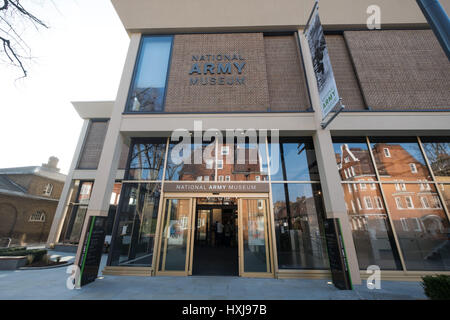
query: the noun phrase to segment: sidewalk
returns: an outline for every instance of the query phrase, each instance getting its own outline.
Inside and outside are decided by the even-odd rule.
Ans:
[[[380,290],[368,290],[365,284],[358,286],[352,291],[342,291],[337,289],[326,280],[290,279],[265,279],[207,276],[175,277],[144,277],[122,276],[106,276],[78,290],[70,290],[66,288],[66,280],[69,275],[66,271],[67,267],[51,269],[35,270],[0,271],[0,299],[4,300],[31,299],[42,299],[46,300],[85,299],[93,300],[110,299],[155,299],[166,300],[189,299],[194,300],[198,299],[207,300],[213,299],[252,300],[264,300],[268,299],[279,300],[308,300],[312,299],[325,300],[390,299],[427,299],[419,282],[404,282],[382,281]],[[104,266],[106,256],[101,261]]]

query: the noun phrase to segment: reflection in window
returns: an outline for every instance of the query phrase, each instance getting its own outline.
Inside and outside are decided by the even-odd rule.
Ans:
[[[93,182],[82,182],[81,186],[80,187],[79,195],[77,201],[77,203],[84,204],[88,204],[90,198],[93,185]]]
[[[433,137],[427,138],[425,137],[421,139],[424,150],[436,179],[438,182],[446,180],[450,182],[450,138],[448,137],[436,138],[438,137]]]
[[[351,140],[342,138],[333,138],[333,144],[337,165],[342,181],[359,181],[364,180],[368,177],[373,177],[366,180],[373,181],[375,178],[375,172],[371,162],[370,155],[367,144],[364,138],[355,138]],[[349,170],[352,174],[347,174]],[[348,158],[348,162],[344,160]]]
[[[322,206],[321,201],[320,188],[318,184],[272,184],[272,194],[273,200],[277,248],[278,264],[280,269],[324,269],[328,268],[328,263],[325,240],[323,234],[322,219]]]
[[[438,185],[443,198],[444,203],[447,209],[447,213],[450,208],[450,184],[442,184]],[[436,205],[435,208],[442,208],[441,203],[440,205],[439,197],[437,196],[435,196],[436,200],[439,201],[439,205]]]
[[[408,184],[408,196],[403,197],[407,208],[402,209],[399,205],[399,197],[393,197],[396,193],[394,186],[391,184],[383,184],[383,189],[400,245],[406,265],[407,270],[450,270],[450,254],[449,223],[445,212],[437,205],[431,208],[430,203],[439,199],[435,188],[432,186],[430,191],[420,191],[420,184]],[[427,205],[428,209],[424,210]]]
[[[269,153],[271,176],[272,181],[320,181],[319,174],[312,139],[308,138],[280,138],[279,144],[269,143]]]
[[[162,221],[163,225],[163,229],[161,245],[161,251],[159,259],[159,271],[184,271],[186,268],[186,260],[189,225],[188,221],[190,212],[190,200],[186,199],[167,199],[166,201],[165,212]]]
[[[430,174],[427,168],[425,160],[418,143],[416,139],[402,138],[380,138],[370,138],[371,147],[380,176],[381,180],[390,180],[394,178],[401,178],[407,181],[417,181],[422,179],[431,180]],[[388,148],[391,156],[385,158],[384,149]]]
[[[147,139],[146,141],[133,143],[127,178],[131,180],[150,180],[154,181],[158,180],[162,180],[166,147],[166,139]]]
[[[370,265],[378,265],[383,270],[395,270],[401,268],[400,261],[394,252],[395,244],[394,239],[389,227],[388,217],[381,203],[381,194],[377,185],[375,190],[370,189],[365,193],[364,200],[366,205],[363,209],[360,205],[360,195],[356,193],[350,193],[343,183],[343,188],[346,202],[352,210],[348,210],[349,221],[352,228],[352,234],[358,259],[360,269],[364,270]],[[355,198],[358,205],[358,210],[355,210],[354,206]],[[376,200],[376,208],[373,207],[372,198]]]
[[[258,176],[261,182],[268,180],[267,157],[265,141],[250,143],[248,137],[245,142],[238,141],[238,139],[235,139],[234,144],[228,143],[219,143],[219,150],[229,150],[224,154],[222,153],[218,155],[218,175],[223,175],[230,178],[226,181],[257,181]],[[222,167],[219,165],[222,163]]]
[[[123,197],[116,218],[113,245],[112,251],[110,256],[111,260],[110,265],[115,266],[152,266],[153,251],[160,194],[160,183],[131,183],[129,184],[124,184],[122,189]]]
[[[188,148],[184,149],[182,146],[183,142],[169,142],[168,158],[166,170],[166,180],[177,181],[202,181],[215,181],[215,170],[214,166],[215,162],[215,147],[216,143],[214,141],[210,143],[196,144],[184,144]]]
[[[146,36],[142,38],[140,51],[138,60],[135,68],[135,72],[130,94],[126,110],[129,112],[162,112],[164,108],[165,89],[172,41],[172,36]]]

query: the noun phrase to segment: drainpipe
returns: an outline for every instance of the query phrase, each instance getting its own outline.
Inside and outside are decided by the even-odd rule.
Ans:
[[[450,60],[450,20],[446,12],[438,0],[416,0],[419,6],[423,13],[436,36],[449,60]]]

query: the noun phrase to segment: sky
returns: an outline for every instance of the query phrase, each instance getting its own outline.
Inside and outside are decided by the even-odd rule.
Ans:
[[[0,168],[27,166],[37,166],[47,162],[50,155],[59,158],[59,167],[62,173],[68,173],[81,130],[83,121],[72,106],[71,101],[114,100],[116,95],[129,43],[129,38],[109,0],[52,0],[23,0],[23,5],[36,16],[49,25],[49,29],[25,30],[24,37],[35,58],[28,70],[28,77],[18,80],[21,75],[19,70],[0,63]]]

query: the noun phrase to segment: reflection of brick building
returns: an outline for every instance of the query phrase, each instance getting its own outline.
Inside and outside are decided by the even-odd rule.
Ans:
[[[248,144],[245,148],[237,144],[224,144],[218,146],[217,165],[217,181],[267,181],[267,173],[264,169],[262,163],[261,155],[257,147],[253,148],[248,147]],[[207,146],[203,146],[202,156],[203,164],[194,164],[194,155],[192,155],[191,164],[184,164],[180,172],[180,180],[191,181],[215,181],[215,154],[214,147],[209,150]]]
[[[390,212],[394,219],[400,219],[407,229],[405,219],[416,219],[424,216],[424,209],[427,215],[443,215],[442,206],[436,191],[427,181],[430,177],[428,170],[424,163],[423,158],[418,159],[412,155],[400,145],[384,144],[379,143],[374,145],[372,150],[382,181],[395,182],[383,184],[383,189]],[[361,215],[372,214],[384,214],[384,206],[379,189],[375,184],[368,182],[376,180],[370,161],[368,150],[355,149],[349,150],[348,145],[343,143],[341,157],[338,156],[338,168],[343,181],[357,181],[361,184],[344,184],[345,197],[349,214],[353,213]],[[413,223],[420,224],[417,220]],[[413,184],[409,182],[419,182]],[[416,226],[417,230],[421,226]]]
[[[22,167],[14,168],[0,169],[0,238],[12,238],[12,244],[24,244],[46,242],[65,179],[65,175],[61,174],[57,168],[58,158],[51,157],[48,163],[41,166]]]
[[[370,241],[373,254],[377,261],[382,261],[380,257],[389,247],[388,234],[389,224],[385,204],[388,206],[390,216],[404,254],[405,259],[414,261],[415,265],[410,264],[411,268],[426,269],[433,259],[445,250],[445,243],[448,238],[447,234],[448,222],[434,185],[430,182],[431,178],[423,157],[417,144],[408,145],[377,143],[372,146],[372,151],[382,183],[384,202],[378,185],[370,182],[376,180],[374,172],[370,164],[370,156],[369,151],[356,148],[351,150],[346,143],[341,145],[341,154],[336,156],[341,177],[343,181],[357,181],[361,183],[343,183],[346,204],[350,219],[351,227],[354,234],[356,246],[364,246],[366,241]],[[367,248],[359,252],[368,252]]]

